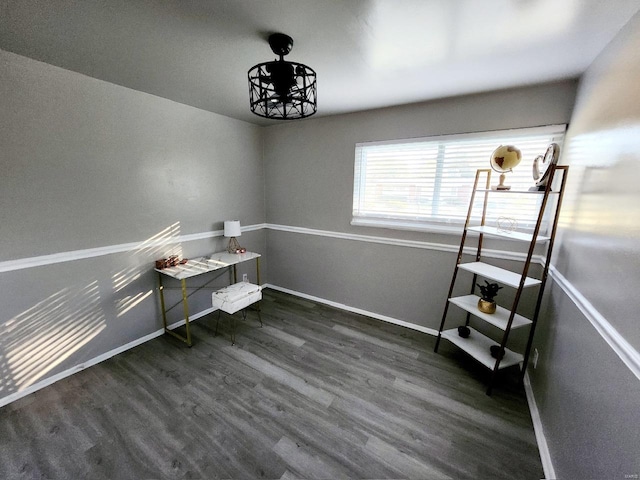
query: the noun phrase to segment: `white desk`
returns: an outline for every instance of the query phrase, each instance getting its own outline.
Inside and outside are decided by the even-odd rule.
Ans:
[[[187,279],[195,277],[222,269],[232,268],[233,276],[233,283],[237,283],[237,275],[236,268],[237,264],[256,259],[257,284],[260,285],[260,254],[252,252],[248,252],[241,254],[233,254],[225,252],[219,252],[207,256],[190,259],[184,264],[162,269],[155,269],[159,275],[159,289],[164,330],[168,334],[177,338],[191,346],[192,344],[189,322],[188,294],[187,293]],[[169,329],[168,328],[166,312],[172,308],[166,309],[165,302],[163,279],[164,276],[170,277],[180,281],[182,294],[182,302],[184,311],[185,319],[186,336],[183,336]],[[207,286],[209,282],[201,286],[193,287],[197,291]]]

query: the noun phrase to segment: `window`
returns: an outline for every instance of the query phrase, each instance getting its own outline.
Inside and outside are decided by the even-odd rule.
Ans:
[[[513,190],[526,190],[533,185],[532,166],[535,157],[544,154],[549,144],[553,142],[562,145],[566,125],[561,125],[531,128],[380,142],[358,143],[355,149],[355,162],[352,225],[359,225],[414,230],[459,231],[465,220],[476,171],[480,168],[489,168],[489,158],[494,149],[503,144],[513,144],[522,151],[522,161],[514,171],[506,174],[505,185],[511,185]],[[508,216],[514,218],[515,211],[519,229],[531,228],[535,220],[539,197],[534,195],[522,195],[516,208],[511,204]],[[499,196],[491,196],[488,207],[487,224],[497,221],[501,213]],[[499,173],[492,172],[492,184],[497,185]]]

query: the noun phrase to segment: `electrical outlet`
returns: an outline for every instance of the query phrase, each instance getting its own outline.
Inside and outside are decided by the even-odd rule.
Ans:
[[[246,274],[243,274],[242,279],[243,282],[248,282],[248,274],[244,273]]]
[[[532,361],[533,365],[533,368],[536,369],[538,360],[539,358],[539,353],[537,349],[535,347]]]

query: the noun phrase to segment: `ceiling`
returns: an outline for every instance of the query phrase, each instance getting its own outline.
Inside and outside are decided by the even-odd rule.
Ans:
[[[283,32],[294,38],[293,51],[285,58],[309,65],[318,73],[318,114],[323,116],[578,77],[640,7],[640,0],[210,0],[0,0],[0,48],[103,80],[255,124],[269,126],[279,121],[260,118],[249,111],[247,72],[254,64],[275,59],[266,40],[270,32]]]

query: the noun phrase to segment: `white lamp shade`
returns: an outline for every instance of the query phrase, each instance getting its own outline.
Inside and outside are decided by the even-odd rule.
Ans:
[[[236,220],[229,221],[224,221],[224,237],[237,237],[241,236],[241,230],[240,221]]]

